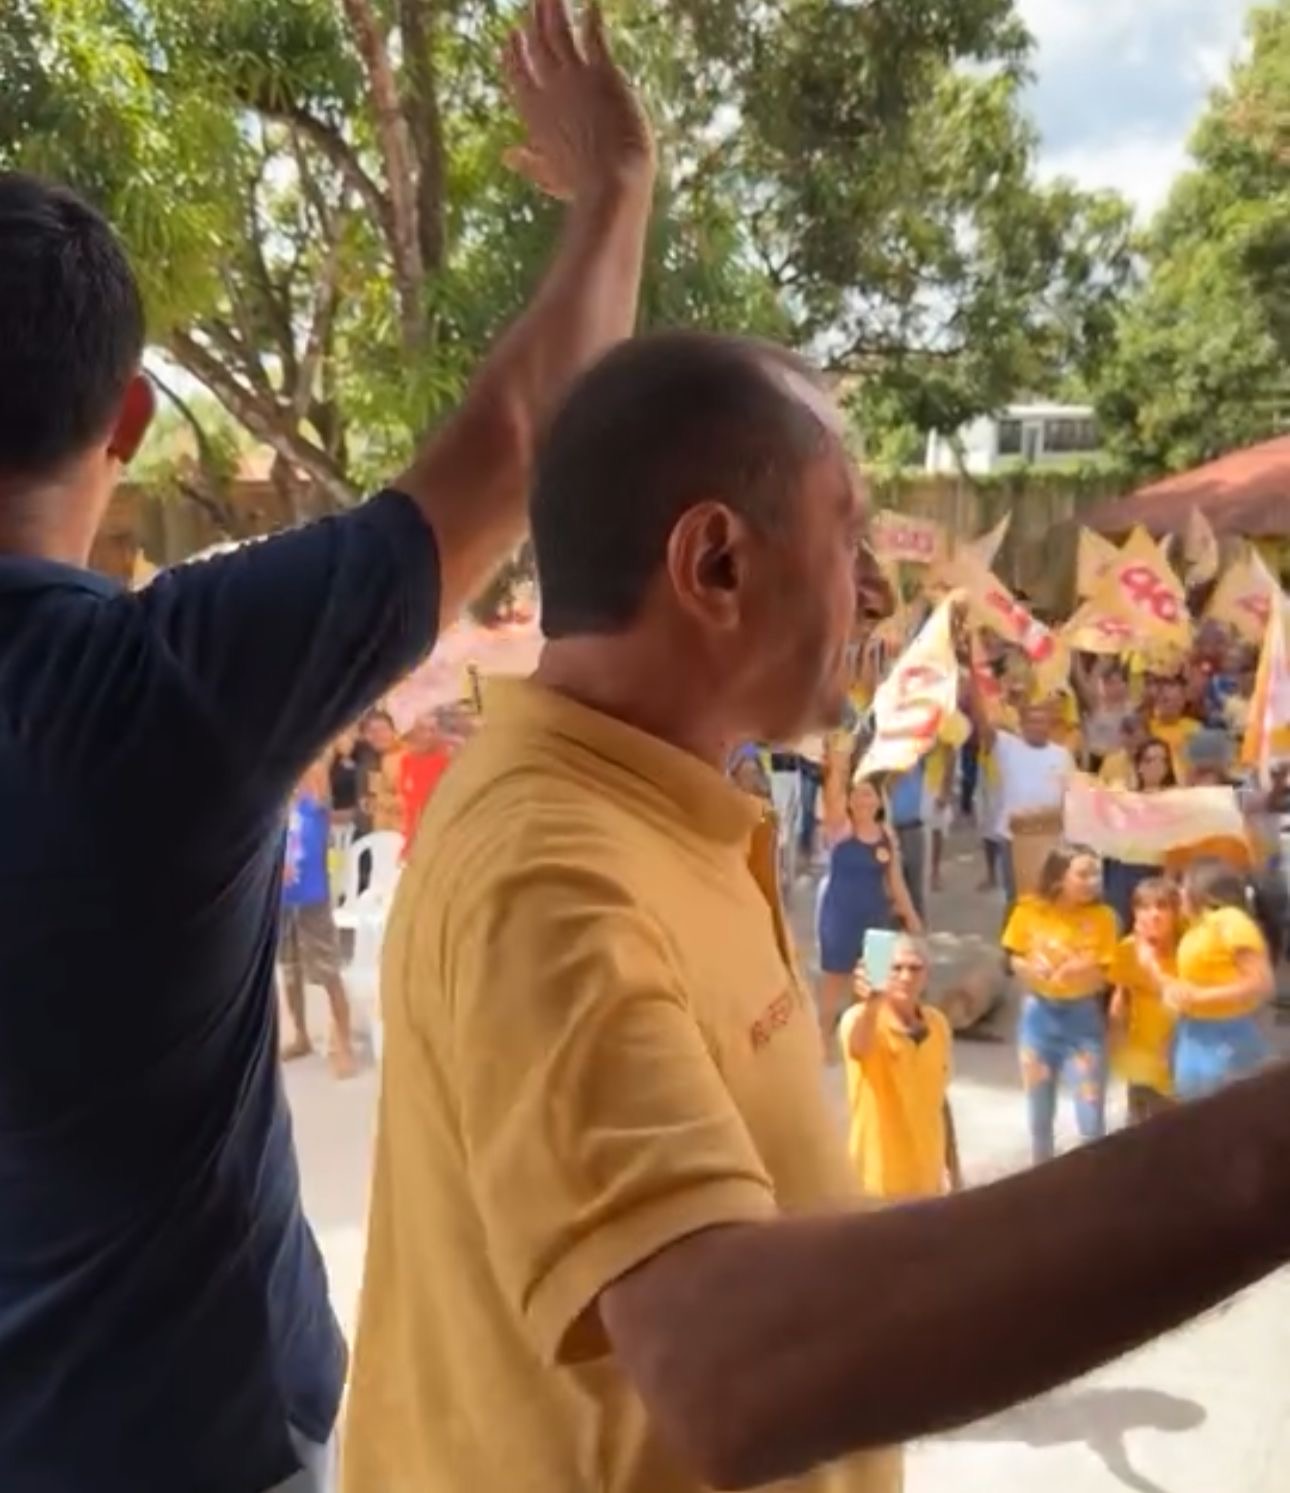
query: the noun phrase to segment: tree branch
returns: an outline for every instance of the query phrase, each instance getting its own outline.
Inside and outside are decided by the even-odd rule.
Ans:
[[[234,511],[219,494],[222,483],[218,462],[206,431],[189,404],[171,385],[150,368],[148,375],[153,384],[172,406],[191,431],[195,442],[198,468],[206,485],[205,490],[181,479],[177,483],[180,491],[205,511],[223,532],[232,534],[236,522]]]
[[[317,482],[330,499],[340,507],[353,506],[357,495],[342,473],[324,452],[300,434],[293,424],[291,415],[275,403],[266,404],[224,367],[215,356],[188,332],[173,333],[170,345],[175,358],[214,395],[247,430]]]
[[[388,46],[370,0],[341,0],[368,78],[378,148],[382,156],[393,231],[390,241],[404,346],[411,351],[421,343],[424,327],[422,297],[425,270],[422,256],[412,146]]]

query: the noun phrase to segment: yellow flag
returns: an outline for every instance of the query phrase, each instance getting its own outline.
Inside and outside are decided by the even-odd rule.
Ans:
[[[1098,533],[1087,528],[1080,528],[1077,568],[1077,591],[1080,599],[1087,599],[1095,594],[1109,570],[1115,563],[1119,555],[1117,547]]]
[[[1186,649],[1191,645],[1192,627],[1183,585],[1166,561],[1155,541],[1145,529],[1139,528],[1129,538],[1089,603],[1096,615],[1116,617],[1131,629],[1132,636],[1139,648],[1170,646]]]
[[[1036,692],[1040,698],[1046,698],[1065,688],[1069,681],[1070,656],[1067,644],[1017,600],[1007,586],[987,569],[975,553],[964,551],[957,556],[953,565],[954,583],[965,592],[970,618],[977,626],[990,628],[1007,641],[1021,648],[1033,667]]]
[[[1243,641],[1260,647],[1264,641],[1276,596],[1280,594],[1278,584],[1256,553],[1250,550],[1223,574],[1207,610],[1207,618],[1233,628]]]
[[[1242,763],[1247,766],[1258,768],[1262,780],[1267,784],[1273,767],[1290,761],[1290,604],[1278,589],[1267,626],[1242,750]]]
[[[1117,610],[1106,611],[1096,601],[1087,601],[1071,618],[1061,630],[1061,636],[1071,649],[1078,652],[1102,655],[1119,655],[1129,652],[1134,646],[1135,635],[1133,626]]]
[[[1220,559],[1218,540],[1210,523],[1199,507],[1194,507],[1189,517],[1184,540],[1184,555],[1188,570],[1188,583],[1193,586],[1199,586],[1213,580],[1218,574]]]
[[[876,691],[873,704],[874,739],[857,772],[857,777],[868,777],[879,773],[908,771],[936,744],[958,707],[958,666],[952,627],[952,601],[941,603]]]
[[[1007,537],[1011,523],[1010,512],[989,532],[966,545],[963,552],[980,562],[987,571],[992,568]]]

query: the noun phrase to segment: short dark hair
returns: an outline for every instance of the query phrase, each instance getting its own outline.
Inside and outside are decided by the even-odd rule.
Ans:
[[[1203,858],[1191,864],[1184,873],[1183,886],[1186,895],[1193,906],[1203,911],[1232,907],[1248,910],[1249,894],[1249,880],[1225,862],[1216,858]]]
[[[144,347],[144,314],[139,288],[121,245],[103,218],[69,189],[21,173],[1,172],[0,187],[0,477],[39,477],[55,470],[108,434],[130,381],[138,370]]]
[[[622,343],[583,377],[557,416],[539,455],[530,513],[546,637],[618,633],[636,621],[651,581],[664,563],[670,534],[683,513],[704,499],[720,499],[753,522],[773,529],[782,517],[795,479],[826,448],[827,428],[819,416],[774,379],[776,367],[819,386],[818,376],[803,362],[783,349],[744,338],[671,331]]]

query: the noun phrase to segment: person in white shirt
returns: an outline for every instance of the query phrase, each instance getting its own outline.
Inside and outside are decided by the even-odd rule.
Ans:
[[[1003,844],[1001,871],[1006,902],[1009,907],[1016,901],[1016,879],[1011,847],[1013,821],[1019,816],[1061,808],[1067,780],[1076,768],[1071,752],[1052,740],[1056,714],[1049,703],[1026,704],[1019,713],[1020,734],[1003,731],[991,722],[977,691],[973,693],[972,706],[982,750],[992,754],[997,778],[995,835]]]

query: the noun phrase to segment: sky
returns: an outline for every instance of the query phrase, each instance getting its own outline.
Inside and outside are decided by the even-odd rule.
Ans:
[[[1018,0],[1018,6],[1038,42],[1030,107],[1042,136],[1041,170],[1045,176],[1067,175],[1086,187],[1115,187],[1133,201],[1145,218],[1162,204],[1174,179],[1187,165],[1186,141],[1213,87],[1225,79],[1240,47],[1246,6],[1243,0]]]

